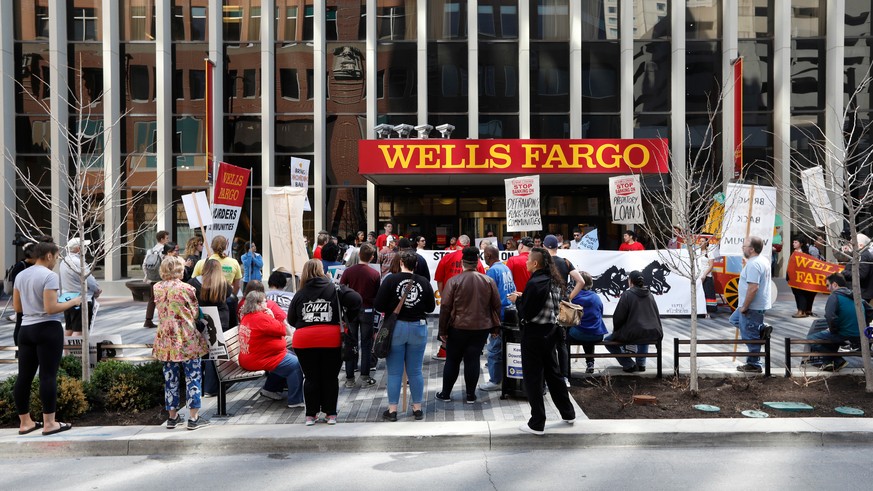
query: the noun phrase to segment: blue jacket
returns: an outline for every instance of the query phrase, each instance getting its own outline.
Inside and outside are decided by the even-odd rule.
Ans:
[[[834,334],[850,338],[855,338],[859,337],[859,333],[852,291],[845,287],[841,287],[832,292],[827,301],[825,309],[825,316],[830,332]]]
[[[252,280],[262,280],[263,257],[260,254],[248,252],[241,256],[241,260],[243,269],[243,277],[242,281],[247,283]]]
[[[587,290],[583,289],[572,299],[572,303],[579,305],[583,307],[583,314],[578,329],[589,332],[586,334],[599,335],[606,335],[608,331],[602,317],[603,313],[603,305],[601,300],[597,293],[591,290]]]
[[[504,320],[505,308],[513,304],[507,297],[516,290],[512,275],[508,267],[503,263],[498,261],[491,265],[485,274],[492,278],[496,284],[499,297],[501,302],[500,319]]]

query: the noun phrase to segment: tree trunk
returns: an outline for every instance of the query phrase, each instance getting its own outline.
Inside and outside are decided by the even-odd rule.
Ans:
[[[857,250],[853,252],[853,260],[851,265],[852,279],[852,290],[855,300],[854,304],[860,339],[863,366],[865,377],[865,391],[868,393],[873,393],[873,372],[870,357],[870,351],[869,342],[865,334],[865,331],[867,326],[863,306],[861,302],[861,291],[859,271],[860,254]],[[855,255],[859,256],[855,259]]]
[[[690,336],[690,354],[689,358],[690,364],[690,372],[689,389],[692,395],[697,395],[699,390],[698,383],[697,348],[697,328],[698,324],[697,311],[697,282],[696,277],[697,273],[696,256],[691,245],[688,248],[689,253],[690,277],[691,313]]]
[[[82,299],[81,310],[82,342],[82,381],[86,382],[90,380],[90,349],[89,332],[90,328],[89,321],[89,306],[87,300],[88,287],[87,282],[87,278],[82,274],[85,270],[85,251],[83,247],[81,254],[80,271],[80,294]]]

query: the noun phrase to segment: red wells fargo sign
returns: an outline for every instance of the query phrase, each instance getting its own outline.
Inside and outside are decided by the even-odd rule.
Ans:
[[[826,279],[830,274],[840,272],[844,269],[842,265],[827,262],[816,259],[809,255],[801,253],[793,253],[789,259],[787,271],[788,281],[789,286],[793,288],[821,293],[829,293],[826,283]]]
[[[662,173],[669,170],[668,140],[664,139],[516,140],[382,139],[382,140],[359,140],[359,172],[364,175],[379,174],[564,174],[593,173],[602,174]]]

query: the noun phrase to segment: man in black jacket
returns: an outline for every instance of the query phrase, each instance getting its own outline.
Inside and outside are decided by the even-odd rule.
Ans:
[[[557,316],[563,283],[554,267],[551,256],[545,249],[534,247],[527,258],[527,269],[532,273],[523,293],[516,292],[506,297],[516,304],[522,325],[521,354],[525,389],[531,408],[531,417],[528,422],[518,428],[523,432],[539,435],[544,435],[546,416],[542,387],[544,378],[554,403],[561,415],[562,420],[569,425],[575,423],[575,411],[559,369],[556,353],[558,343],[562,341],[557,322]]]

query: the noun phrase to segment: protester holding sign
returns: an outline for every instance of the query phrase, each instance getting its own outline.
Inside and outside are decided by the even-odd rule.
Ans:
[[[184,260],[178,257],[167,257],[162,261],[160,270],[162,281],[154,285],[155,299],[159,322],[153,348],[153,356],[163,363],[165,407],[170,413],[166,425],[169,430],[182,423],[181,416],[177,413],[180,406],[179,396],[180,380],[180,372],[184,372],[187,404],[189,409],[188,429],[193,430],[207,425],[211,422],[198,415],[201,404],[201,382],[202,378],[201,357],[209,353],[209,348],[205,339],[197,330],[195,323],[199,315],[199,305],[194,287],[181,281],[184,271]]]
[[[812,315],[812,307],[816,294],[814,291],[809,291],[794,287],[791,287],[795,300],[797,311],[792,317],[797,318],[803,318]],[[794,238],[792,241],[792,252],[790,261],[797,261],[797,254],[809,254],[808,245],[806,239]],[[786,280],[790,281],[790,275],[786,270]]]
[[[230,319],[231,315],[227,301],[232,294],[231,286],[226,281],[221,270],[221,264],[215,259],[207,259],[201,275],[193,278],[188,282],[195,290],[195,294],[200,306],[210,306],[218,308],[222,331],[226,331],[231,327]],[[211,397],[218,393],[218,378],[214,363],[210,360],[204,360],[202,369],[203,375],[203,392],[206,397]]]

